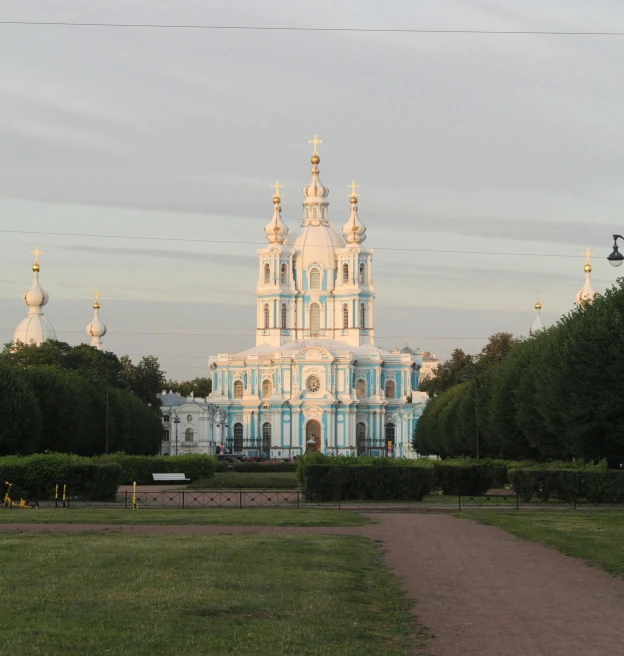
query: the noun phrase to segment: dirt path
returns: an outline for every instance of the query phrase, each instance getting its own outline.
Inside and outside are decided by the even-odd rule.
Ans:
[[[622,656],[624,652],[624,582],[574,559],[539,545],[517,539],[500,529],[445,515],[384,513],[375,516],[379,524],[362,527],[294,528],[290,527],[119,525],[0,525],[0,531],[56,532],[113,531],[138,534],[215,533],[244,533],[251,532],[357,534],[384,541],[387,562],[403,580],[409,596],[416,600],[418,617],[436,637],[431,641],[434,656]]]

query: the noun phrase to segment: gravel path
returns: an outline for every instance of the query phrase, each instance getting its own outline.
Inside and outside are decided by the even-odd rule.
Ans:
[[[446,515],[383,513],[374,516],[380,523],[363,527],[294,528],[290,527],[121,525],[31,524],[0,525],[2,532],[115,532],[139,534],[198,534],[262,532],[285,533],[356,534],[385,542],[387,562],[403,580],[409,596],[417,601],[416,614],[434,636],[432,647],[435,656],[622,656],[624,652],[624,582],[574,559],[537,544],[520,540],[499,529]]]

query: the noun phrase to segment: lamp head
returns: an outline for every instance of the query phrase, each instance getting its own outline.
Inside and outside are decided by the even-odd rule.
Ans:
[[[617,238],[623,238],[619,235],[614,235],[614,241],[613,250],[611,254],[607,258],[610,264],[615,267],[619,267],[624,260],[624,256],[620,252],[617,243]]]

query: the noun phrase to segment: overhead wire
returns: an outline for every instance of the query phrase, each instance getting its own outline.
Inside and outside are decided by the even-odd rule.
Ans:
[[[367,33],[437,34],[444,35],[487,35],[528,36],[532,35],[545,36],[579,36],[620,37],[624,36],[624,32],[617,31],[559,30],[498,30],[476,29],[441,29],[419,28],[387,28],[280,26],[242,25],[173,24],[159,23],[126,23],[96,22],[6,20],[0,21],[0,25],[25,26],[72,27],[128,28],[192,30],[257,31],[292,32]]]

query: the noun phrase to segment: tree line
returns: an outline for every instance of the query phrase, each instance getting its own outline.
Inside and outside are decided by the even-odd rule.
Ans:
[[[418,422],[414,435],[414,448],[422,454],[435,454],[442,457],[477,456],[510,459],[553,460],[581,459],[594,461],[607,459],[611,466],[618,466],[624,459],[624,279],[601,296],[564,316],[553,326],[526,340],[514,340],[511,348],[499,358],[487,358],[484,354],[469,362],[459,350],[439,368],[440,380],[430,382],[428,392],[432,397]]]
[[[162,435],[159,401],[155,395],[163,389],[165,378],[157,359],[152,356],[143,357],[135,366],[127,355],[119,358],[112,352],[102,351],[85,344],[73,347],[61,341],[47,341],[41,345],[7,344],[0,356],[0,455],[37,453],[47,450],[89,456],[103,453],[106,445],[106,418],[108,414],[108,446],[110,452],[123,451],[133,454],[154,454],[159,452]]]

